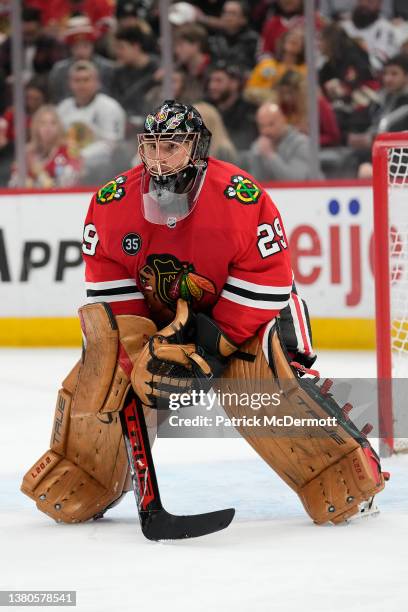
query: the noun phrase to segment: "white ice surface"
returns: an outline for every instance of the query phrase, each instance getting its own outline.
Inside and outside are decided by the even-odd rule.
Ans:
[[[237,509],[236,517],[228,530],[199,539],[157,544],[146,541],[140,533],[134,501],[130,494],[101,521],[78,525],[58,525],[36,510],[34,503],[18,491],[22,475],[47,448],[57,388],[77,357],[76,350],[0,350],[0,401],[1,415],[0,438],[0,589],[77,590],[78,611],[113,612],[142,611],[167,612],[264,612],[272,610],[278,612],[400,612],[408,610],[408,587],[405,573],[408,563],[408,456],[384,460],[384,468],[392,472],[392,479],[378,499],[381,515],[342,526],[314,526],[306,515],[296,495],[261,461],[247,444],[240,439],[158,440],[153,450],[163,499],[167,510],[177,513],[192,513],[233,506]],[[322,375],[351,376],[374,376],[376,370],[372,353],[321,353],[319,364]]]

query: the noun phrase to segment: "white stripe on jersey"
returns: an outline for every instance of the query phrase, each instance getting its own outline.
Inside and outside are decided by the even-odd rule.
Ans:
[[[96,290],[99,289],[110,289],[118,287],[129,286],[136,286],[136,279],[122,279],[118,280],[107,281],[97,282],[85,282],[86,289]]]
[[[261,285],[256,283],[245,281],[241,279],[231,276],[229,276],[225,282],[225,283],[251,291],[260,293],[285,294],[290,293],[293,285],[287,286],[283,286]]]
[[[265,310],[280,310],[284,308],[288,303],[289,299],[289,294],[287,300],[277,301],[270,301],[253,299],[232,293],[225,289],[222,290],[221,296],[228,300],[244,306]]]
[[[87,303],[108,302],[116,302],[125,301],[145,299],[141,292],[136,293],[127,294],[119,295],[95,296],[87,297]]]

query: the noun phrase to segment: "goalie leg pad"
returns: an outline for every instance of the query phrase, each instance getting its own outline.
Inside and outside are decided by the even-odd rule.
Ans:
[[[279,337],[278,326],[273,325],[266,348],[268,362],[257,337],[247,341],[240,349],[257,356],[253,362],[232,360],[224,375],[225,381],[220,381],[220,390],[226,392],[280,394],[280,405],[259,408],[256,414],[261,418],[293,416],[300,419],[325,419],[329,416],[335,416],[338,423],[333,426],[305,425],[294,427],[264,426],[260,427],[237,427],[240,432],[260,455],[299,496],[307,512],[316,523],[332,522],[337,523],[347,519],[358,511],[358,505],[383,489],[384,481],[378,458],[366,439],[345,415],[333,399],[325,396],[311,379],[302,381],[290,366]],[[249,416],[249,407],[231,403],[224,408],[229,417]]]
[[[87,333],[84,356],[64,381],[57,399],[50,448],[32,467],[24,477],[21,490],[35,501],[39,509],[58,521],[73,523],[84,521],[100,514],[122,495],[128,471],[128,464],[119,415],[130,385],[130,374],[134,360],[151,334],[155,333],[156,328],[150,320],[134,316],[113,317],[108,306],[104,304],[96,304],[80,308],[81,322]],[[105,381],[97,393],[99,404],[88,395],[98,388],[98,381],[101,377]],[[112,333],[116,331],[116,358],[112,365]],[[106,347],[108,358],[103,354]],[[95,368],[91,363],[95,357]]]

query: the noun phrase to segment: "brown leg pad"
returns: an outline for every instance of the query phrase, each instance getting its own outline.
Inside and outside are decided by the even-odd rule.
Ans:
[[[32,467],[24,477],[21,490],[35,501],[39,509],[58,521],[73,523],[87,520],[101,513],[122,495],[128,472],[128,463],[119,415],[129,387],[132,365],[148,339],[157,329],[149,319],[127,315],[115,319],[106,304],[99,303],[81,308],[79,312],[83,331],[86,338],[86,349],[81,360],[73,369],[64,381],[57,398],[50,448]]]
[[[368,442],[364,441],[365,447],[338,420],[337,425],[322,427],[306,424],[301,427],[287,427],[283,429],[275,426],[247,427],[236,427],[240,433],[272,468],[299,496],[307,512],[316,523],[332,522],[337,523],[343,521],[358,511],[359,504],[384,489],[384,479]],[[246,342],[240,349],[256,356],[252,362],[233,359],[218,386],[223,392],[280,394],[280,405],[260,408],[255,414],[261,418],[274,416],[278,418],[290,415],[299,418],[327,418],[328,413],[323,406],[300,385],[299,380],[292,370],[282,349],[277,331],[271,339],[271,352],[273,360],[273,371],[266,360],[258,339],[254,338]],[[246,405],[227,403],[224,408],[228,416],[241,418],[255,415]]]

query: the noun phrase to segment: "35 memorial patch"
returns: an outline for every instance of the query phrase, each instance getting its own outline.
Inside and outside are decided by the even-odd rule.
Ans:
[[[97,203],[103,205],[108,204],[114,200],[118,200],[122,199],[125,194],[125,190],[123,186],[127,179],[127,176],[119,176],[106,183],[103,187],[99,189],[96,195],[96,199]]]
[[[239,175],[234,175],[230,178],[232,184],[228,185],[224,191],[224,195],[229,199],[236,199],[241,203],[247,205],[256,204],[261,194],[261,189],[249,178]]]

